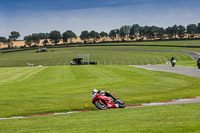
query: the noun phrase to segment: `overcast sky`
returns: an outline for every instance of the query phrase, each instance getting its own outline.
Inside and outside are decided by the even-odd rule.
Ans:
[[[90,31],[94,30],[99,32],[104,31],[108,32],[112,29],[119,28],[124,25],[138,24],[142,26],[149,25],[153,25],[165,27],[172,26],[175,24],[185,26],[189,24],[195,24],[200,23],[200,0],[0,0],[0,36],[8,37],[11,31],[18,31],[21,35],[21,40],[25,36],[34,33],[38,33],[42,32],[44,33],[49,32],[53,30],[58,30],[62,33],[68,30],[72,30],[78,35],[80,35],[81,31],[86,30]]]

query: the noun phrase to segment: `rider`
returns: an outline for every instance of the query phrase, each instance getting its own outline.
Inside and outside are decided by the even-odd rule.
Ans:
[[[92,89],[92,99],[95,97],[98,92],[95,88],[93,91]]]
[[[95,88],[92,92],[92,100],[94,98],[96,94],[97,94],[109,97],[114,98],[112,99],[117,100],[117,98],[116,98],[112,95],[108,92],[110,91],[103,92],[105,91],[99,90],[98,92]]]
[[[175,61],[176,63],[175,57],[174,59],[173,55],[170,61],[172,65],[173,68],[175,65]]]

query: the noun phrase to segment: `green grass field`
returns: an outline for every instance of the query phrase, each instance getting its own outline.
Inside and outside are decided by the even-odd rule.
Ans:
[[[1,95],[0,100],[0,117],[18,116],[31,114],[35,114],[55,112],[59,112],[84,109],[84,104],[88,103],[90,108],[96,108],[91,102],[91,91],[95,88],[109,91],[116,94],[116,96],[124,100],[127,104],[127,105],[169,100],[181,98],[197,96],[200,95],[199,87],[200,83],[198,78],[196,78],[180,75],[170,73],[150,71],[123,65],[101,65],[97,66],[67,66],[37,67],[22,67],[0,68],[1,77],[0,78],[0,91]]]
[[[9,120],[5,120],[2,122],[0,122],[0,128],[1,132],[5,133],[18,132],[22,133],[23,132],[33,133],[37,132],[48,133],[67,133],[65,132],[72,133],[74,132],[79,133],[94,133],[92,132],[99,133],[103,132],[120,133],[155,133],[200,133],[200,116],[199,118],[200,103],[191,103],[193,104],[172,105],[145,107],[134,108],[124,109],[118,109],[102,111],[93,111],[74,114],[61,115],[53,116],[44,116],[40,117],[19,119]]]
[[[200,46],[200,40],[179,40],[173,41],[173,40],[171,41],[145,41],[129,42],[124,42],[108,43],[92,44],[93,45],[101,45],[99,44],[106,45],[124,45],[122,44],[129,45],[155,45],[159,46],[157,45],[166,46]],[[85,44],[78,44],[80,45],[84,45]],[[90,44],[86,44],[86,45],[90,45]]]
[[[183,40],[185,41],[158,41],[144,42],[137,42],[136,45],[168,45],[175,46],[173,45],[180,46],[200,46],[200,41],[198,40],[191,40],[193,41],[187,40]]]
[[[166,62],[169,61],[172,56],[174,56],[175,57],[177,61],[188,61],[192,60],[190,56],[187,55],[182,53],[168,52],[160,52],[138,51],[134,51],[139,48],[138,47],[126,46],[107,46],[103,47],[88,47],[62,48],[58,48],[54,49],[54,52],[50,52],[36,53],[35,50],[19,52],[8,53],[2,54],[0,56],[0,67],[10,67],[27,66],[27,63],[32,63],[36,65],[50,66],[69,65],[71,60],[76,57],[77,57],[77,54],[90,54],[90,61],[93,61],[98,63],[98,65],[135,65],[156,64],[161,64]],[[159,47],[157,47],[157,49],[162,49]],[[47,49],[50,51],[53,49]],[[173,49],[176,50],[178,49]]]
[[[163,72],[145,70],[128,66],[127,65],[164,64],[173,56],[177,59],[177,65],[196,67],[196,61],[193,61],[190,56],[181,53],[169,52],[156,52],[134,51],[138,49],[167,50],[185,50],[189,51],[200,52],[200,48],[161,47],[133,46],[108,46],[102,47],[96,46],[94,47],[54,48],[48,49],[50,52],[42,53],[37,53],[33,50],[28,51],[0,54],[0,117],[22,116],[58,112],[64,112],[74,110],[87,110],[96,108],[91,102],[92,99],[91,92],[94,88],[104,90],[108,90],[117,97],[123,99],[128,105],[164,101],[175,99],[192,97],[196,96],[200,96],[199,85],[200,87],[200,79],[187,76]],[[15,132],[53,132],[125,132],[164,132],[168,133],[191,132],[200,132],[199,123],[199,115],[200,103],[193,104],[173,105],[164,106],[146,107],[127,109],[114,109],[103,111],[93,111],[74,114],[61,115],[9,120],[0,120],[0,132],[6,133]],[[70,66],[70,61],[78,54],[90,54],[90,61],[98,62],[98,65],[78,66]],[[159,42],[137,42],[137,44],[146,45],[178,45],[183,46],[188,45],[197,46],[200,41],[167,41]],[[42,65],[45,67],[26,67],[28,62],[36,65]],[[88,108],[84,108],[85,103],[88,103]]]
[[[197,69],[197,61],[193,61],[195,60],[191,61],[183,61],[177,62],[177,65],[184,66],[192,67],[196,67]]]

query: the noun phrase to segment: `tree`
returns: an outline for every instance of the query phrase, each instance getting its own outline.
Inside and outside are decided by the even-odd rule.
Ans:
[[[175,24],[172,28],[173,35],[175,38],[176,40],[176,36],[178,33],[178,26],[176,25]]]
[[[51,31],[49,37],[50,41],[56,45],[58,44],[56,43],[59,43],[61,39],[61,33],[59,31],[55,30],[53,31]]]
[[[107,33],[103,31],[100,33],[99,32],[99,36],[104,39],[102,40],[105,41],[105,37],[108,37],[108,33]]]
[[[14,40],[12,41],[16,41],[16,39],[20,37],[20,36],[19,32],[15,31],[12,31],[10,34],[12,35],[9,35],[9,39]]]
[[[164,35],[165,35],[165,31],[163,27],[159,27],[158,29],[157,36],[158,38],[163,39]]]
[[[69,39],[71,44],[73,38],[76,38],[76,34],[72,31],[70,30],[68,30],[62,34],[63,43],[64,42],[68,42]]]
[[[122,41],[124,41],[126,36],[128,36],[130,32],[131,26],[125,25],[126,26],[122,26],[119,31],[119,34],[122,39]]]
[[[143,38],[140,38],[143,40],[146,34],[145,28],[141,26],[139,29],[139,36]]]
[[[187,33],[190,34],[190,37],[193,38],[195,33],[196,33],[197,29],[197,25],[193,24],[189,24],[188,26],[187,24]]]
[[[144,26],[145,35],[148,40],[150,37],[150,30],[149,26]]]
[[[7,48],[12,48],[13,47],[13,43],[11,39],[7,39],[4,37],[0,37],[0,47],[3,43],[3,45],[7,45],[9,47]]]
[[[46,39],[42,42],[44,46],[45,46],[50,42]]]
[[[33,42],[35,47],[36,46],[40,43],[40,39],[38,34],[32,34],[31,40],[32,38],[32,44]]]
[[[154,38],[155,38],[156,27],[154,26],[146,26],[144,27],[146,32],[147,33],[145,33],[147,38],[149,39]]]
[[[42,39],[49,39],[49,33],[38,33],[39,38]]]
[[[99,39],[100,38],[99,33],[93,30],[93,32],[92,30],[89,34],[89,38],[92,38],[94,43],[98,40],[96,39]]]
[[[6,45],[7,41],[8,40],[4,37],[0,37],[0,45],[3,45],[1,44]]]
[[[150,38],[156,39],[156,38],[158,35],[159,31],[159,27],[155,26],[151,26],[149,27],[150,29]]]
[[[0,42],[2,43],[6,43],[7,39],[4,37],[0,37]]]
[[[178,28],[178,35],[181,40],[182,36],[183,38],[186,30],[186,29],[183,25],[179,25]]]
[[[29,36],[25,36],[24,38],[25,42],[25,46],[26,45],[30,47],[31,47],[32,43],[33,43],[32,38],[32,36],[30,34]]]
[[[40,43],[40,39],[38,34],[31,34],[33,35],[25,36],[24,38],[25,42],[25,46],[26,45],[30,47],[31,47],[33,43],[34,46],[36,46]]]
[[[13,47],[13,43],[11,39],[7,39],[6,43],[8,47],[8,48],[12,48]]]
[[[172,39],[173,38],[173,34],[172,27],[167,27],[165,30],[166,34],[168,35],[169,39]]]
[[[138,35],[136,34],[140,34],[139,33],[140,26],[137,24],[136,24],[132,25],[132,27],[130,29],[129,37],[132,39]]]
[[[89,33],[86,29],[85,31],[82,31],[80,36],[81,40],[84,40],[84,43],[87,43],[87,41],[89,38]]]
[[[109,32],[109,36],[112,40],[113,41],[114,41],[117,35],[116,30],[114,29]]]

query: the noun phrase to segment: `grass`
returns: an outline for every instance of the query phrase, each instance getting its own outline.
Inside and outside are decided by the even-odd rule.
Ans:
[[[160,106],[142,107],[136,108],[122,109],[118,109],[102,111],[93,111],[74,114],[61,115],[55,116],[47,116],[31,118],[20,119],[8,120],[3,120],[3,122],[0,122],[0,128],[1,132],[5,133],[16,132],[25,132],[32,133],[36,132],[51,133],[70,132],[71,133],[76,132],[87,133],[94,132],[98,133],[103,132],[120,133],[129,132],[136,133],[134,132],[141,133],[156,133],[160,132],[165,133],[196,133],[200,132],[200,116],[199,118],[200,103],[193,103],[191,104],[170,105]]]
[[[27,66],[27,63],[32,63],[36,65],[50,66],[69,65],[71,60],[75,57],[77,57],[77,54],[90,54],[90,61],[93,61],[98,63],[98,65],[135,65],[156,64],[160,64],[169,61],[172,56],[175,56],[176,60],[179,61],[187,61],[192,60],[190,56],[187,55],[182,53],[168,52],[161,52],[139,51],[134,51],[139,48],[140,50],[140,47],[125,46],[106,46],[104,47],[88,47],[62,48],[58,48],[54,49],[54,52],[50,52],[36,53],[35,50],[19,52],[8,53],[2,54],[0,56],[0,67],[12,67]],[[162,49],[159,47],[153,47],[156,49]],[[53,49],[47,49],[50,51]],[[146,49],[148,48],[147,46]],[[173,49],[176,50],[178,49]]]
[[[172,52],[155,52],[133,51],[136,49],[171,50],[184,50],[200,52],[200,49],[194,48],[155,47],[138,46],[138,47],[131,46],[125,47],[112,47],[109,46],[105,47],[62,48],[56,48],[54,52],[40,53],[35,53],[36,50],[27,51],[3,54],[0,55],[0,91],[1,95],[0,100],[0,117],[21,116],[57,112],[85,109],[83,104],[88,103],[88,109],[97,108],[91,102],[91,90],[95,88],[103,90],[108,90],[117,97],[123,99],[127,105],[161,101],[198,96],[200,96],[199,88],[200,84],[199,79],[195,78],[171,73],[150,71],[142,69],[126,66],[129,64],[159,64],[164,63],[170,59],[172,55],[176,57],[177,61],[177,65],[191,66],[196,68],[196,62],[192,60],[190,56],[183,54]],[[6,133],[15,132],[53,132],[124,132],[164,132],[168,133],[187,132],[200,132],[199,123],[199,115],[200,103],[193,104],[173,105],[137,108],[129,109],[120,109],[101,111],[86,112],[82,113],[34,118],[7,120],[0,121],[0,132]],[[76,57],[77,53],[89,53],[92,61],[96,61],[102,65],[92,66],[67,66],[72,58]],[[49,67],[15,67],[18,66],[26,66],[27,62]],[[178,41],[170,41],[171,45],[184,45],[184,42]],[[148,44],[157,44],[168,45],[167,42],[151,42]],[[191,41],[187,41],[188,45]]]
[[[181,61],[177,62],[176,66],[177,65],[184,66],[192,67],[196,67],[197,69],[197,61],[193,60],[191,61]]]
[[[179,46],[200,46],[200,40],[191,40],[193,41],[189,40],[185,40],[183,41],[157,41],[143,42],[138,42],[135,44],[140,45],[164,45]]]
[[[200,53],[200,48],[187,48],[186,50],[195,52]]]
[[[92,44],[93,45],[102,45],[100,44],[105,45],[153,45],[168,46],[200,46],[200,40],[178,40],[174,41],[146,41],[130,42],[124,42],[108,43]],[[83,45],[85,44],[81,44],[79,45]],[[90,44],[86,44],[86,45],[90,45]]]
[[[0,78],[0,91],[1,95],[0,100],[0,117],[5,117],[45,113],[84,109],[84,104],[87,103],[90,109],[96,107],[91,102],[91,90],[95,88],[97,89],[108,90],[112,93],[116,94],[115,96],[124,100],[129,105],[134,104],[138,104],[146,102],[164,101],[174,99],[190,97],[200,95],[199,87],[200,85],[199,79],[191,77],[169,73],[163,72],[155,72],[123,65],[106,65],[104,66],[100,65],[98,66],[67,66],[37,67],[22,67],[0,68],[1,77]]]

